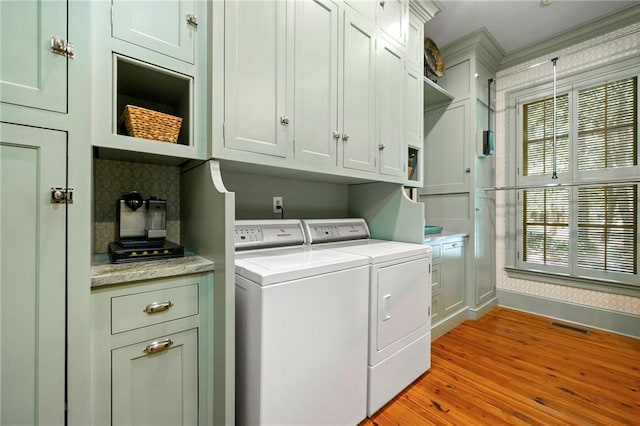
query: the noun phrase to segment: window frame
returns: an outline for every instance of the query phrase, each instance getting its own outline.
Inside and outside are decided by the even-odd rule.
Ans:
[[[507,184],[520,186],[525,185],[532,186],[553,183],[585,182],[589,180],[598,181],[620,179],[637,179],[640,174],[640,130],[636,130],[637,156],[638,165],[624,168],[578,171],[576,144],[577,140],[578,98],[577,94],[580,90],[636,76],[636,102],[640,105],[640,66],[635,62],[627,60],[598,69],[572,74],[557,81],[557,96],[568,93],[569,97],[569,145],[571,149],[569,156],[569,171],[565,173],[558,173],[558,179],[550,180],[550,174],[534,176],[523,176],[523,123],[524,119],[523,104],[553,96],[553,84],[549,81],[505,91],[506,111],[506,137],[513,142],[508,145],[506,178]],[[539,281],[637,296],[640,292],[640,243],[636,242],[636,261],[639,265],[635,274],[630,274],[581,268],[577,267],[577,198],[579,185],[574,187],[560,187],[570,190],[569,217],[570,241],[568,266],[546,265],[523,261],[523,190],[509,191],[505,194],[506,204],[515,207],[507,209],[507,254],[505,269],[509,275],[515,278]],[[640,106],[636,105],[636,121],[640,125]],[[640,231],[640,214],[638,214],[636,226]],[[636,184],[637,191],[640,197],[640,184]]]

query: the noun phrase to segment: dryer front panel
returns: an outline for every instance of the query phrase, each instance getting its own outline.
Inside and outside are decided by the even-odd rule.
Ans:
[[[430,288],[429,269],[430,259],[427,257],[419,259],[395,264],[378,268],[376,273],[377,281],[376,286],[377,292],[377,314],[375,336],[375,347],[378,352],[382,351],[406,337],[413,338],[413,333],[429,324]]]

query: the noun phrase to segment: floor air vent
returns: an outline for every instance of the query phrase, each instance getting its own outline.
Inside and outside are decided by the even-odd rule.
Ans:
[[[551,321],[550,324],[551,326],[560,328],[580,333],[584,335],[590,335],[590,331],[586,329],[567,324]]]

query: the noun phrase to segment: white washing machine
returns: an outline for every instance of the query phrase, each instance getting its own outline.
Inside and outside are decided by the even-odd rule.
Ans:
[[[431,304],[431,247],[423,245],[371,239],[365,219],[334,219],[330,220],[302,220],[309,245],[367,257],[370,264],[370,287],[368,373],[367,415],[371,416],[417,378],[430,368],[431,358],[430,308]]]
[[[237,221],[235,228],[236,260],[236,425],[355,425],[366,417],[368,301],[369,293],[368,259],[358,255],[306,246],[301,221],[292,220],[272,221]]]

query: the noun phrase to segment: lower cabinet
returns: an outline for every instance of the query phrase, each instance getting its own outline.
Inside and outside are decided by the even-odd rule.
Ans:
[[[198,274],[101,287],[92,289],[93,424],[132,425],[203,425],[209,422],[211,411],[212,361],[207,338],[210,334],[211,274]]]
[[[464,237],[457,237],[439,242],[433,242],[429,243],[432,248],[432,289],[431,314],[432,328],[446,321],[465,307],[465,290],[464,268],[465,264],[464,255]]]

